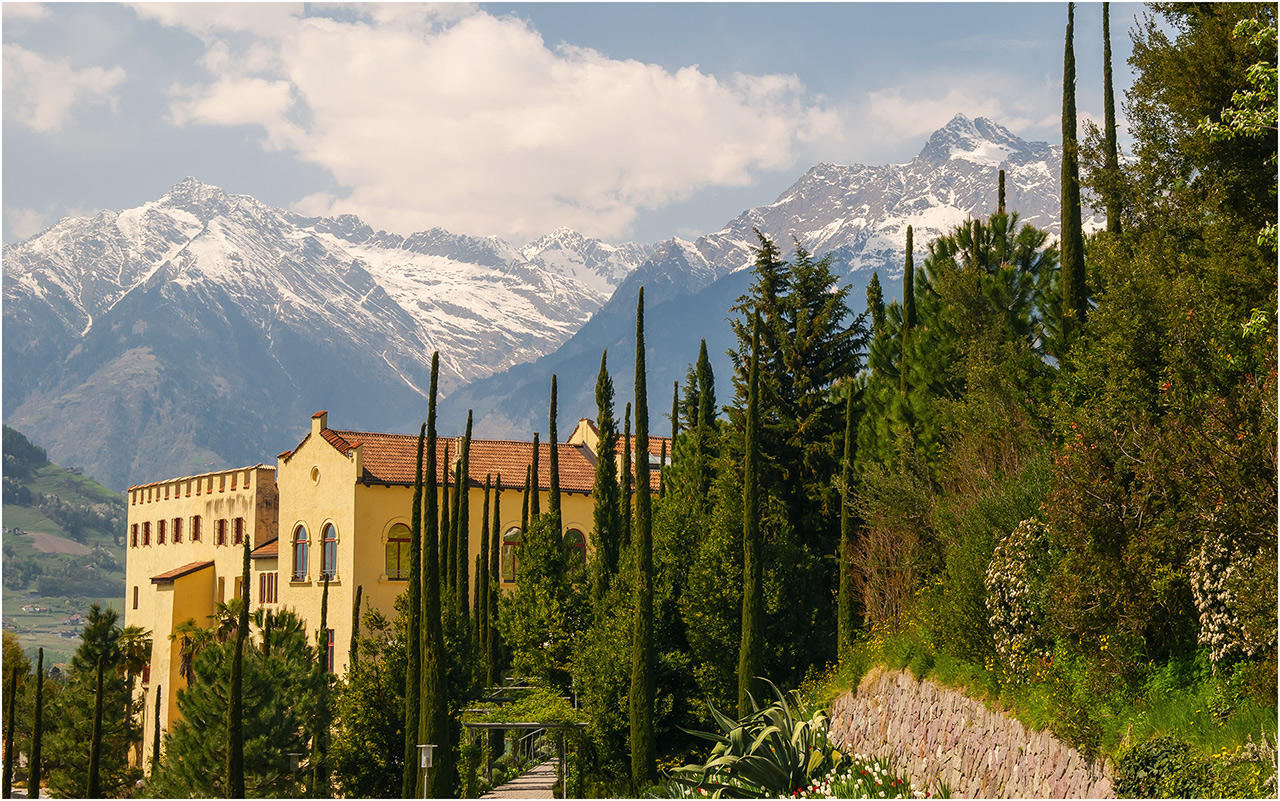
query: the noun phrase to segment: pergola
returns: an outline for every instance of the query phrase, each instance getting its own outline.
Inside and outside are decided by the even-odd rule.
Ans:
[[[485,722],[475,721],[471,722],[463,721],[462,725],[469,729],[492,730],[522,730],[526,731],[547,730],[559,730],[563,731],[576,730],[581,731],[587,727],[587,723],[539,722]],[[558,754],[559,770],[562,786],[562,797],[568,799],[568,786],[566,766],[566,756],[564,742],[560,741]],[[581,755],[581,746],[579,746],[579,755]]]

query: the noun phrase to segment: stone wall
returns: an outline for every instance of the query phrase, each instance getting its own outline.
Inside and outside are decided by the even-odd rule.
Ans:
[[[847,752],[887,758],[918,787],[936,792],[939,780],[949,785],[953,797],[982,798],[1114,798],[1109,763],[1091,761],[1045,732],[1031,732],[1015,719],[990,710],[979,702],[927,680],[918,682],[909,672],[886,672],[877,668],[868,673],[856,691],[837,698],[830,708],[831,738]]]

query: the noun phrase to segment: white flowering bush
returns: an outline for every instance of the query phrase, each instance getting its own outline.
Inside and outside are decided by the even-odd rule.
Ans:
[[[1023,521],[996,546],[985,576],[987,610],[995,647],[1007,675],[1017,681],[1025,680],[1035,659],[1048,659],[1052,650],[1045,628],[1045,617],[1040,591],[1049,568],[1049,534],[1044,524],[1034,518]]]
[[[1231,544],[1227,536],[1217,531],[1206,534],[1199,551],[1192,558],[1190,565],[1193,596],[1199,614],[1200,630],[1198,634],[1198,642],[1209,647],[1211,660],[1216,668],[1227,665],[1241,658],[1250,659],[1275,650],[1277,642],[1275,629],[1269,628],[1261,638],[1243,624],[1239,612],[1241,605],[1240,588],[1249,557]]]

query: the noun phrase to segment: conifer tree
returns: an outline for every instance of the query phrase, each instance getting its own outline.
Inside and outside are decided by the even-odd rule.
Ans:
[[[680,432],[679,403],[679,382],[673,382],[673,393],[671,419],[672,431],[671,438],[674,448],[674,443]]]
[[[636,556],[633,658],[630,694],[630,717],[632,781],[637,790],[649,785],[655,778],[656,755],[653,724],[653,706],[654,702],[653,577],[648,441],[648,420],[644,344],[644,290],[641,286],[637,308],[635,395],[636,433],[636,507],[635,552]]]
[[[16,665],[10,669],[9,684],[7,691],[8,702],[6,711],[4,767],[2,793],[4,798],[11,798],[13,778],[17,760],[14,737],[15,737],[19,670]]]
[[[44,682],[43,659],[43,648],[39,648],[37,662],[32,740],[29,756],[28,777],[28,797],[32,799],[40,798],[40,783],[43,770],[42,753],[43,719],[43,696]]]
[[[867,309],[872,318],[872,332],[874,336],[879,336],[884,326],[885,307],[881,285],[878,279],[878,273],[874,272],[866,288]]]
[[[738,673],[738,712],[740,718],[744,718],[752,712],[751,693],[756,678],[761,672],[763,652],[763,556],[761,547],[758,455],[760,418],[759,401],[759,372],[760,320],[757,314],[753,321],[752,346],[750,366],[743,485],[744,496],[743,503],[744,544],[743,581],[742,634]]]
[[[430,389],[427,428],[426,461],[431,471],[424,489],[425,523],[422,581],[421,694],[421,716],[416,727],[413,719],[406,719],[406,733],[416,731],[419,736],[418,742],[435,745],[433,770],[429,773],[431,785],[425,789],[428,796],[439,799],[454,795],[448,779],[453,773],[453,742],[449,736],[447,671],[441,614],[440,556],[436,544],[443,540],[443,532],[437,532],[436,463],[436,406],[438,353],[433,358],[432,380]],[[415,744],[414,753],[406,758],[406,770],[412,770],[415,777],[413,798],[421,796],[423,788],[419,780]],[[448,473],[447,457],[444,472]]]
[[[559,537],[562,530],[562,520],[558,464],[557,400],[557,379],[554,373],[552,379],[549,411],[549,488],[548,511],[553,521],[553,530]]]
[[[632,498],[635,486],[633,477],[631,425],[631,402],[625,405],[624,422],[624,432],[623,436],[624,450],[622,468],[621,493],[622,534],[621,547],[630,547],[632,538]]]
[[[500,473],[496,477],[492,511],[491,550],[489,555],[488,582],[486,586],[487,626],[487,638],[485,642],[488,686],[495,686],[498,682],[500,656],[498,634],[498,584],[500,572],[500,555],[502,546],[501,513],[501,493],[502,477]]]
[[[1087,296],[1085,282],[1084,246],[1081,213],[1075,93],[1076,72],[1073,45],[1074,17],[1074,3],[1069,3],[1064,56],[1062,126],[1063,148],[1061,185],[1061,233],[1060,256],[1062,283],[1062,330],[1064,346],[1070,344],[1077,329],[1085,323]]]
[[[459,467],[460,477],[457,486],[459,513],[456,520],[457,536],[457,576],[456,580],[457,608],[464,625],[469,616],[470,593],[469,588],[469,572],[471,565],[469,550],[469,494],[470,469],[469,460],[472,435],[472,411],[469,409],[462,449],[461,460]]]
[[[330,721],[329,681],[330,673],[329,629],[327,623],[327,610],[329,593],[330,573],[324,573],[321,602],[320,621],[317,640],[317,658],[314,671],[317,702],[312,740],[312,797],[327,798],[330,794],[328,775],[328,753]]]
[[[430,569],[422,563],[421,554],[423,547],[423,490],[424,448],[427,437],[427,423],[422,423],[418,440],[413,497],[411,507],[409,580],[408,585],[408,627],[406,639],[406,662],[404,708],[404,753],[402,783],[402,797],[415,797],[417,777],[416,761],[417,725],[420,716],[421,660],[422,655],[419,643],[422,638],[422,587],[425,570]],[[427,468],[432,471],[431,484],[435,484],[434,445],[432,441]],[[438,371],[438,354],[433,358],[432,381],[433,399]],[[431,523],[434,516],[433,508],[428,519],[428,536],[432,536]]]
[[[95,700],[86,786],[86,795],[90,798],[96,798],[101,797],[100,786],[100,769],[104,696],[105,654],[98,654],[96,668],[96,683]],[[16,692],[16,681],[13,686]]]
[[[904,272],[903,299],[903,319],[901,329],[900,390],[904,395],[907,391],[907,377],[909,372],[906,368],[907,360],[909,335],[916,322],[916,313],[914,291],[913,234],[912,227],[908,226],[907,231]],[[1003,170],[1001,176],[1001,196],[1003,199]]]
[[[540,497],[540,467],[539,463],[540,455],[539,433],[535,432],[533,438],[533,450],[531,468],[531,476],[532,482],[531,487],[529,516],[531,521],[535,520],[541,514]]]
[[[163,692],[163,685],[157,685],[156,702],[154,711],[153,732],[153,746],[151,766],[153,776],[159,768],[160,762],[161,725],[160,727]]]
[[[443,480],[440,502],[439,543],[439,568],[441,575],[441,589],[442,593],[449,586],[450,576],[447,571],[451,544],[450,540],[452,528],[451,519],[450,487],[452,472],[449,449],[451,443],[446,439],[444,449],[443,468],[442,466]]]
[[[487,658],[488,629],[487,603],[489,580],[488,572],[490,541],[490,507],[492,488],[492,474],[486,474],[481,523],[481,534],[480,551],[477,555],[474,609],[473,613],[477,640],[480,645],[480,657],[483,663]],[[482,675],[488,675],[486,670]]]
[[[356,591],[355,598],[353,604],[351,635],[351,641],[349,653],[349,666],[354,667],[357,661],[358,655],[358,644],[360,629],[360,611],[362,599],[362,593],[363,589],[362,585],[358,585]]]
[[[1107,231],[1118,236],[1122,231],[1120,204],[1117,182],[1119,175],[1118,150],[1109,19],[1109,3],[1105,1],[1102,5],[1103,21],[1104,66],[1104,168],[1107,178],[1103,199],[1107,217]]]
[[[697,403],[697,417],[694,423],[695,431],[696,458],[694,467],[698,504],[704,511],[709,501],[709,497],[712,475],[712,466],[715,456],[714,438],[716,411],[715,378],[709,358],[705,338],[700,343],[700,349],[695,371],[698,394]]]
[[[854,543],[853,521],[851,508],[853,501],[853,467],[855,443],[857,432],[854,417],[854,407],[857,390],[851,385],[846,405],[846,426],[842,466],[841,521],[841,533],[838,554],[837,654],[842,660],[849,655],[853,644],[853,636],[857,626],[851,559]]]
[[[665,497],[666,487],[666,472],[665,468],[667,461],[667,444],[664,440],[661,444],[659,467],[659,490],[658,492],[659,498]]]
[[[620,509],[621,495],[618,478],[616,457],[618,436],[614,412],[614,387],[607,368],[607,350],[602,355],[596,386],[597,420],[597,458],[593,483],[593,531],[594,547],[592,584],[594,601],[598,603],[602,600],[618,568],[619,542],[621,531]]]
[[[698,400],[698,415],[697,426],[713,426],[716,416],[716,403],[715,380],[711,363],[708,354],[705,337],[701,342],[696,368],[699,395]]]
[[[530,518],[530,503],[532,491],[532,476],[533,470],[532,465],[526,466],[526,474],[522,499],[521,528],[522,533],[528,529]]]
[[[244,744],[243,727],[243,669],[244,651],[248,637],[248,615],[250,600],[250,549],[249,536],[244,536],[242,542],[242,574],[240,604],[231,669],[227,731],[227,798],[245,798]],[[327,598],[327,573],[325,597]]]
[[[458,577],[459,533],[461,518],[461,503],[466,490],[463,484],[465,479],[462,473],[461,447],[452,467],[453,490],[451,511],[452,517],[447,536],[450,542],[449,549],[449,558],[446,567],[446,581],[453,604],[453,610],[457,609]]]
[[[1005,170],[999,170],[998,185],[998,199],[997,212],[1000,214],[1006,214],[1006,195]]]

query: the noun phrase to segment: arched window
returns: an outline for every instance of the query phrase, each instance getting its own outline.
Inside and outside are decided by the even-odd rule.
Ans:
[[[517,527],[512,527],[503,535],[500,568],[502,581],[509,583],[516,581],[517,569],[517,551],[522,541],[522,531]]]
[[[333,580],[337,575],[337,536],[336,529],[331,523],[325,525],[322,531],[322,549],[321,579],[327,577]]]
[[[308,536],[305,526],[299,525],[295,530],[293,537],[293,562],[292,581],[306,581],[308,574]]]
[[[395,580],[407,580],[409,576],[410,544],[410,529],[404,523],[397,523],[391,527],[387,537],[385,553],[385,573],[388,579]]]
[[[570,528],[566,533],[564,537],[564,543],[566,548],[573,549],[570,553],[575,557],[577,563],[585,568],[587,556],[585,535],[579,530]]]

